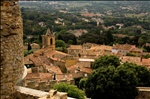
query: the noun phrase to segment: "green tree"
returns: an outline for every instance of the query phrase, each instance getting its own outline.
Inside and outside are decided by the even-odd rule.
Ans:
[[[138,90],[135,88],[139,86],[149,87],[150,85],[150,71],[146,68],[142,66],[139,66],[135,64],[130,63],[126,63],[120,64],[120,62],[118,58],[114,56],[110,55],[111,56],[103,56],[98,59],[93,63],[92,68],[94,69],[91,75],[88,76],[87,80],[85,80],[85,84],[84,85],[84,81],[81,80],[80,83],[81,88],[84,89],[87,96],[92,98],[93,99],[97,99],[97,97],[104,99],[135,99],[135,98],[138,94]]]
[[[147,68],[143,66],[139,66],[135,64],[129,63],[125,63],[121,65],[121,66],[125,68],[129,68],[131,72],[131,70],[134,72],[137,79],[137,85],[135,86],[140,86],[149,87],[150,85],[150,72]]]
[[[147,54],[145,55],[142,56],[147,59],[150,58],[150,54]]]
[[[64,41],[62,40],[56,40],[56,47],[66,47],[66,45]]]
[[[92,69],[96,69],[100,67],[104,67],[102,66],[106,67],[110,65],[112,65],[116,67],[120,65],[120,61],[119,58],[113,55],[106,55],[102,56],[96,60],[95,61],[92,65]]]
[[[123,68],[119,66],[116,68],[113,66],[108,66],[106,67],[101,67],[93,71],[93,72],[88,78],[85,84],[85,92],[87,96],[93,99],[97,99],[98,96],[101,99],[135,99],[138,93],[138,89],[137,91],[135,84],[136,86],[137,80],[134,72],[128,68]]]
[[[66,83],[61,83],[57,84],[54,84],[53,88],[56,89],[61,92],[67,92],[69,97],[71,97],[79,99],[84,99],[85,94],[82,90],[78,89],[75,85],[71,85]]]
[[[136,55],[129,52],[125,55],[128,56],[134,56],[135,58]]]
[[[113,42],[113,37],[111,31],[110,30],[106,32],[106,39],[105,44],[112,44]]]
[[[30,43],[28,43],[28,51],[30,51],[32,49]]]
[[[79,87],[80,89],[84,89],[85,87],[85,85],[87,78],[82,78],[79,82]]]

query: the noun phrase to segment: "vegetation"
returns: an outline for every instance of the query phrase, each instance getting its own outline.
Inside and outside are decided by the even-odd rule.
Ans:
[[[93,99],[95,99],[98,97],[104,99],[111,99],[109,98],[118,99],[135,99],[135,98],[138,94],[138,90],[135,88],[138,86],[142,86],[147,87],[145,86],[150,86],[150,71],[146,68],[142,66],[139,66],[135,64],[127,63],[120,64],[120,62],[118,58],[114,56],[103,56],[96,60],[92,66],[93,70],[94,69],[91,75],[89,75],[87,79],[81,79],[80,83],[79,83],[81,88],[84,89],[87,96]]]
[[[131,53],[127,53],[126,56],[134,56],[135,58],[136,55]]]
[[[21,10],[23,19],[24,43],[29,41],[28,40],[27,36],[29,35],[33,35],[33,37],[30,43],[36,42],[36,43],[40,44],[41,42],[41,38],[40,36],[46,33],[47,28],[51,28],[51,31],[55,32],[57,38],[55,39],[59,40],[63,40],[66,44],[82,44],[88,42],[100,44],[112,45],[116,43],[124,44],[126,43],[135,45],[138,47],[143,47],[145,52],[150,52],[148,48],[144,46],[146,43],[150,43],[150,30],[149,25],[150,21],[149,20],[150,18],[148,13],[150,8],[147,2],[138,1],[134,2],[130,1],[129,2],[109,1],[110,2],[105,1],[101,2],[102,1],[72,1],[68,2],[64,1],[60,1],[55,4],[49,4],[52,2],[42,1],[34,2],[30,1],[28,2],[19,2],[21,6]],[[79,37],[77,37],[73,34],[66,32],[71,29],[73,30],[76,29],[85,29],[89,32],[85,34],[84,34]],[[81,12],[95,13],[102,14],[99,16],[95,16],[93,18],[87,17],[81,16]],[[114,34],[123,34],[127,36],[125,37],[117,37],[111,36]],[[100,22],[99,26],[96,25],[96,21],[92,18],[98,19],[96,20],[101,20],[104,22]],[[112,24],[115,28],[109,30],[105,29]],[[124,24],[120,29],[119,27],[115,25],[119,23]],[[60,24],[56,24],[54,21],[59,20]],[[84,21],[83,18],[87,19],[89,22]],[[67,13],[60,12],[61,9]],[[39,25],[40,22],[43,22],[43,25]],[[120,7],[124,7],[124,9],[122,8]]]
[[[150,58],[150,54],[147,54],[145,55],[142,56],[147,59]]]
[[[97,69],[101,67],[105,67],[108,68],[106,67],[111,66],[118,67],[120,65],[120,61],[119,58],[113,55],[107,56],[108,55],[103,55],[105,56],[102,56],[95,61],[92,65],[92,69]]]
[[[87,81],[87,78],[82,78],[81,80],[80,78],[79,84],[79,88],[83,90],[84,90],[86,81]]]
[[[24,56],[26,56],[33,53],[34,51],[35,50],[31,50],[27,51],[29,50],[24,50]]]
[[[86,99],[84,97],[85,95],[83,91],[79,89],[74,85],[72,85],[65,83],[60,83],[58,84],[54,84],[53,88],[61,92],[67,92],[68,96],[71,97],[79,99]]]

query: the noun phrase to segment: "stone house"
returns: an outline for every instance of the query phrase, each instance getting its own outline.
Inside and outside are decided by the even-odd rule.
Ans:
[[[135,47],[130,50],[129,51],[129,52],[137,57],[138,57],[142,56],[143,50],[136,47]]]
[[[67,32],[74,34],[77,38],[78,37],[82,35],[87,33],[88,31],[84,29],[78,29],[74,30],[68,30]]]
[[[117,44],[113,46],[112,49],[112,53],[118,56],[126,56],[127,53],[131,51],[129,50],[133,50],[131,49],[136,48],[135,45],[125,44]]]
[[[78,64],[77,64],[75,65],[74,65],[70,67],[67,68],[68,72],[68,73],[72,74],[73,79],[80,79],[84,77],[86,77],[90,74],[92,73],[92,69],[87,67],[78,66]]]
[[[32,43],[31,46],[32,50],[39,50],[40,49],[40,45],[36,43]]]
[[[66,50],[68,50],[68,54],[73,56],[74,57],[80,57],[81,52],[82,54],[82,49],[83,49],[81,45],[70,45],[68,49]]]
[[[103,55],[108,55],[112,54],[112,46],[100,45],[94,45],[96,46],[91,46],[91,48],[87,49],[83,49],[83,53],[81,55],[82,57],[87,58],[91,58],[95,59]]]

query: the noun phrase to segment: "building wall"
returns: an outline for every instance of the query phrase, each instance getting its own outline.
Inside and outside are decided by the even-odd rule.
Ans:
[[[1,70],[0,68],[1,78],[1,95],[0,93],[1,99],[15,99],[15,95],[14,95],[16,92],[15,87],[17,80],[21,78],[23,73],[23,68],[24,70],[23,63],[23,28],[21,15],[20,8],[18,4],[18,0],[2,0],[1,3],[1,24],[0,28],[1,32],[0,45],[1,43],[0,58],[0,62]]]
[[[55,36],[51,35],[50,36],[44,35],[42,35],[42,46],[43,48],[48,47],[52,48],[52,50],[55,50]],[[51,38],[52,40],[52,45],[51,42]]]
[[[114,54],[118,53],[119,50],[116,49],[112,49],[112,53],[116,53]]]
[[[134,99],[150,99],[150,87],[137,87],[139,91],[139,95]]]
[[[66,60],[65,66],[68,67],[76,64],[77,62],[77,60]]]

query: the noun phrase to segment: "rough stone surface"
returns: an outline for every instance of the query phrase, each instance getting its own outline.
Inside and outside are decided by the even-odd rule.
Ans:
[[[70,99],[67,97],[67,93],[61,92],[59,92],[55,90],[51,90],[48,92],[46,92],[38,90],[28,88],[19,86],[16,86],[16,88],[18,92],[16,95],[17,98],[20,99]]]
[[[0,34],[0,42],[1,46],[0,51],[0,67],[1,81],[0,79],[1,87],[1,95],[0,93],[1,99],[15,99],[15,95],[14,95],[16,92],[15,88],[16,82],[22,75],[23,71],[23,38],[22,40],[23,34],[23,28],[21,14],[20,9],[18,4],[18,0],[2,0],[1,3],[1,13]]]

